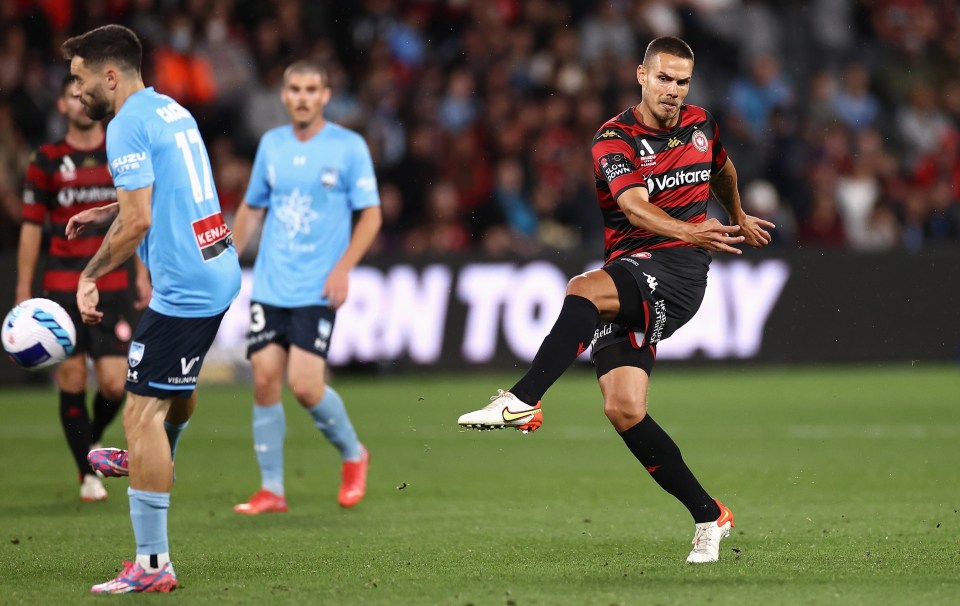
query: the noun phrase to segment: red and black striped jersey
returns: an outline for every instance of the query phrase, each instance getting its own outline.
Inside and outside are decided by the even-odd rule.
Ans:
[[[705,109],[691,105],[681,105],[679,122],[674,128],[663,130],[642,124],[632,107],[605,123],[595,135],[592,146],[597,194],[604,221],[605,258],[608,262],[629,252],[691,245],[681,241],[654,234],[631,224],[616,200],[626,190],[635,187],[644,187],[648,190],[649,201],[677,220],[698,224],[706,219],[707,204],[710,194],[710,178],[726,164],[727,155],[720,142],[717,123]]]
[[[67,240],[65,236],[66,225],[72,216],[86,209],[105,205],[117,201],[116,191],[107,164],[105,143],[96,149],[85,151],[76,149],[64,141],[40,146],[31,157],[24,184],[22,217],[24,221],[49,226],[49,244],[42,283],[43,290],[53,292],[76,292],[80,274],[102,243],[109,226],[90,229],[74,240]],[[131,264],[129,262],[97,280],[98,289],[103,293],[127,290]]]

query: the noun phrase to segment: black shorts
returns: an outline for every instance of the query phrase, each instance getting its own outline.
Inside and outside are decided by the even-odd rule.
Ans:
[[[598,378],[617,367],[626,366],[638,367],[650,374],[654,365],[657,344],[670,336],[693,317],[702,303],[707,283],[706,279],[711,257],[706,251],[698,248],[682,247],[635,253],[621,257],[603,267],[613,280],[618,291],[621,309],[615,322],[602,325],[596,330],[592,344],[592,356]]]
[[[213,342],[225,312],[212,317],[190,318],[171,317],[147,308],[138,325],[129,349],[127,377],[125,388],[128,392],[165,399],[175,397],[186,398],[192,394],[206,354]]]
[[[278,307],[253,301],[250,308],[250,327],[247,337],[247,357],[269,344],[275,343],[287,350],[291,344],[303,350],[314,353],[326,359],[336,315],[335,311],[329,307],[320,305],[291,308]]]
[[[132,303],[128,297],[102,293],[97,309],[103,313],[102,321],[97,324],[84,324],[76,302],[76,293],[55,293],[48,292],[43,295],[56,302],[64,308],[74,323],[77,338],[74,354],[86,354],[95,360],[107,356],[127,356],[132,333],[130,322],[133,317]]]

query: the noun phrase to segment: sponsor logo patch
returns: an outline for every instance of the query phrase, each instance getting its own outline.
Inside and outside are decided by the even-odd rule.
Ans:
[[[616,178],[631,173],[634,169],[629,160],[623,154],[617,153],[612,154],[607,154],[601,157],[598,162],[601,169],[608,183],[612,183]]]
[[[613,324],[606,324],[595,330],[595,332],[590,344],[592,348],[600,338],[608,335],[612,334],[613,330]]]
[[[189,375],[194,366],[199,360],[199,356],[194,356],[188,360],[184,357],[181,358],[181,375]]]
[[[111,169],[114,176],[118,175],[131,170],[135,170],[141,168],[141,162],[146,161],[148,155],[144,152],[138,152],[125,155],[115,159],[110,163]]]
[[[647,179],[648,191],[652,194],[685,185],[695,185],[709,182],[711,173],[709,169],[701,170],[679,171],[659,176],[655,176]]]
[[[218,212],[193,222],[192,225],[198,247],[205,262],[213,259],[224,253],[232,243],[232,234],[224,222],[221,213]]]

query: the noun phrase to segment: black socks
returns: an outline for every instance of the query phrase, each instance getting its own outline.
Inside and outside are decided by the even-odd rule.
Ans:
[[[114,419],[122,406],[123,398],[119,400],[108,400],[99,390],[96,394],[93,404],[94,417],[92,422],[90,439],[92,444],[100,442],[105,429]]]
[[[637,424],[619,434],[634,455],[644,466],[656,482],[666,491],[675,497],[688,509],[696,523],[715,521],[721,514],[719,507],[701,486],[683,460],[679,448],[666,432],[648,415]]]
[[[548,389],[590,344],[599,320],[599,310],[589,299],[575,295],[567,295],[555,324],[541,345],[528,371],[510,391],[519,399],[529,405],[534,406]]]
[[[94,473],[86,459],[91,443],[91,426],[87,411],[84,392],[76,393],[70,393],[60,391],[60,417],[69,448],[74,457],[80,476]]]

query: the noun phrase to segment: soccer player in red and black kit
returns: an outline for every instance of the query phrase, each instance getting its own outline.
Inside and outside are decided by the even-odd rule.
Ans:
[[[67,133],[62,141],[41,146],[33,154],[26,175],[23,199],[22,223],[18,253],[16,304],[31,297],[34,277],[43,244],[45,225],[49,236],[42,282],[42,295],[59,303],[70,314],[77,331],[77,345],[73,356],[61,363],[57,371],[61,422],[79,473],[83,501],[105,501],[107,493],[99,477],[95,475],[87,460],[87,454],[120,409],[124,396],[128,349],[131,336],[129,283],[130,263],[97,280],[105,317],[101,325],[84,324],[77,308],[76,293],[80,273],[100,246],[108,227],[92,230],[76,240],[67,240],[64,230],[70,217],[85,209],[116,202],[116,191],[108,169],[103,124],[86,117],[72,78],[68,76],[63,82],[57,109],[67,120]],[[94,419],[89,418],[86,402],[87,354],[93,359],[98,389],[93,401]],[[149,279],[144,268],[137,262],[137,289],[140,299],[135,306],[142,309],[150,295]]]
[[[513,426],[525,432],[537,429],[542,422],[540,398],[589,344],[603,398],[605,413],[630,450],[660,486],[688,508],[696,526],[689,563],[717,562],[720,542],[733,527],[733,513],[705,491],[685,463],[676,444],[647,413],[648,384],[658,344],[694,316],[703,299],[711,251],[739,254],[738,243],[758,248],[769,244],[771,223],[745,214],[740,205],[735,167],[720,143],[716,121],[702,108],[683,104],[693,76],[694,54],[687,44],[676,37],[660,37],[650,43],[636,74],[643,91],[640,103],[605,123],[596,134],[592,147],[597,192],[605,226],[605,266],[572,278],[559,317],[540,348],[527,374],[509,391],[500,391],[488,407],[460,416],[459,425],[482,430]],[[706,216],[707,204],[711,191],[729,216],[729,226]]]

